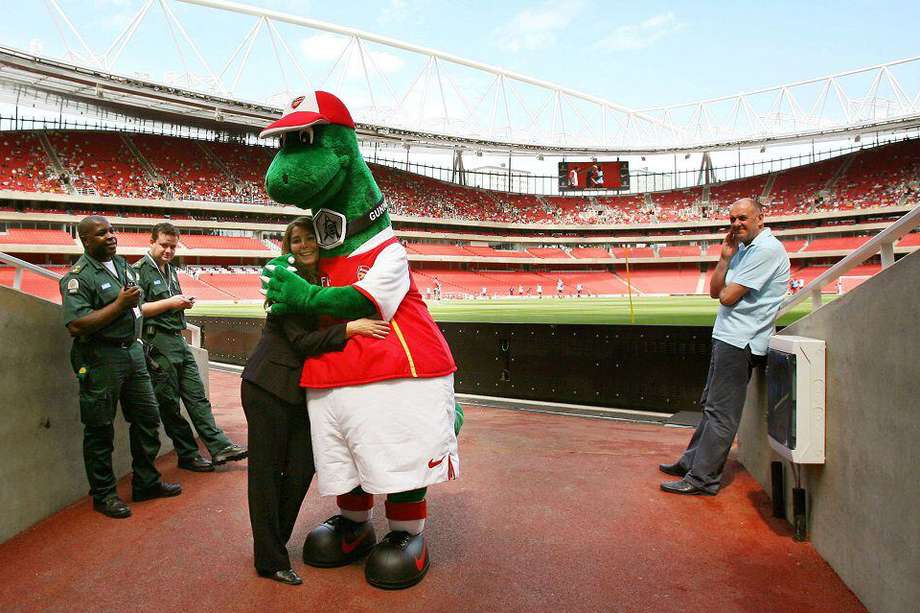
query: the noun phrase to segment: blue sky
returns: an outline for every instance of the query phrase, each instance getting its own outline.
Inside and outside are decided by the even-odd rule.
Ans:
[[[590,93],[635,108],[690,101],[753,89],[916,55],[916,25],[920,20],[920,2],[606,2],[591,0],[544,2],[457,0],[450,2],[403,0],[332,2],[285,0],[248,0],[253,4],[356,28],[500,66]],[[59,0],[64,9],[93,48],[105,49],[143,3],[139,0]],[[0,21],[1,44],[52,52],[62,47],[43,0],[31,0],[5,6],[6,18]],[[213,57],[226,57],[252,21],[171,2],[171,7],[204,49],[224,49]],[[169,41],[145,39],[141,27],[136,44],[125,50],[120,70],[155,73],[157,58],[168,56]],[[148,19],[163,19],[156,7]],[[393,73],[408,67],[395,65]]]

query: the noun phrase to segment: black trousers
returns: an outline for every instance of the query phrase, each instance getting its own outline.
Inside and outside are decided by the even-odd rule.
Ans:
[[[679,462],[680,466],[688,470],[685,480],[697,487],[713,494],[719,491],[723,468],[739,426],[748,386],[753,368],[761,366],[765,361],[764,357],[751,354],[750,345],[742,349],[713,338],[711,363],[701,400],[703,407],[703,416]]]
[[[248,502],[254,545],[254,564],[257,570],[269,573],[292,568],[286,546],[291,535],[302,503],[315,472],[308,417],[305,406],[287,403],[255,385],[243,380],[241,390],[242,405],[248,422]]]

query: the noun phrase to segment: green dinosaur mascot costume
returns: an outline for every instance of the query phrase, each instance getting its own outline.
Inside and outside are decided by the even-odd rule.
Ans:
[[[272,313],[310,313],[335,321],[377,316],[392,323],[387,338],[352,337],[343,350],[306,359],[300,384],[306,388],[320,495],[337,497],[339,513],[311,531],[304,544],[304,562],[317,567],[344,566],[369,554],[365,567],[366,580],[374,586],[395,589],[417,584],[427,572],[430,558],[423,530],[427,513],[425,497],[427,486],[458,477],[459,465],[456,431],[462,418],[455,404],[453,385],[454,361],[444,339],[425,306],[409,272],[406,251],[393,234],[384,199],[360,153],[351,116],[342,102],[331,94],[319,91],[294,99],[281,119],[268,126],[260,136],[280,135],[281,147],[266,174],[266,189],[275,202],[313,209],[315,235],[321,248],[320,272],[321,286],[313,285],[289,271],[285,255],[267,265],[262,283]],[[386,510],[390,531],[378,544],[370,521],[374,494],[387,494]]]

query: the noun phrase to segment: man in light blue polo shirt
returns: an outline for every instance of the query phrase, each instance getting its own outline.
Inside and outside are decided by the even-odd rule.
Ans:
[[[723,241],[721,256],[711,279],[709,296],[719,299],[720,305],[713,332],[712,356],[708,375],[702,396],[703,416],[685,452],[676,463],[659,465],[660,471],[682,478],[678,481],[662,482],[661,489],[669,493],[715,495],[719,490],[723,467],[738,429],[752,368],[764,363],[769,339],[774,330],[774,319],[786,292],[790,270],[789,258],[783,246],[763,224],[764,217],[761,205],[750,199],[742,199],[733,204],[730,211],[731,229]]]

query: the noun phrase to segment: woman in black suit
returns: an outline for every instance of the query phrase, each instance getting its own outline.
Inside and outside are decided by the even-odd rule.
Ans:
[[[292,533],[299,510],[315,471],[304,390],[298,385],[305,357],[343,349],[348,338],[357,334],[384,338],[389,331],[388,322],[362,319],[318,330],[314,319],[308,317],[268,315],[260,341],[249,358],[242,374],[241,397],[249,432],[248,498],[254,545],[254,562],[258,575],[296,586],[303,581],[292,569],[286,546]],[[317,283],[318,250],[310,217],[299,217],[287,226],[282,243],[282,251],[293,255],[293,263],[299,274],[313,283]]]

